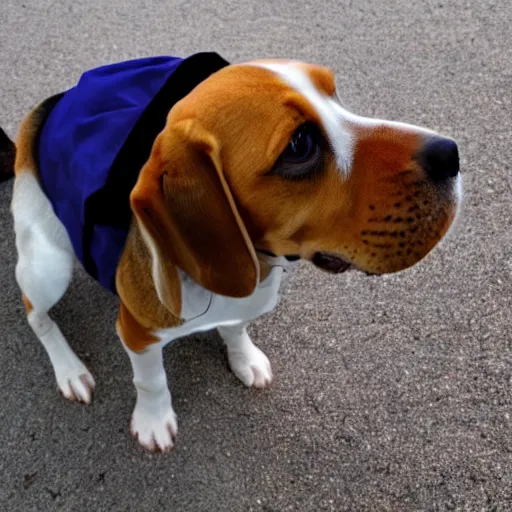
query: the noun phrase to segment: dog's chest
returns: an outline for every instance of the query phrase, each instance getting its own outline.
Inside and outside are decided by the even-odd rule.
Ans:
[[[188,277],[182,276],[182,316],[186,321],[180,326],[167,329],[160,329],[155,333],[165,344],[177,338],[197,332],[209,330],[224,325],[234,325],[250,321],[273,310],[279,300],[279,291],[283,270],[281,266],[273,267],[266,279],[258,286],[251,296],[239,299],[227,297],[215,294],[203,288]]]

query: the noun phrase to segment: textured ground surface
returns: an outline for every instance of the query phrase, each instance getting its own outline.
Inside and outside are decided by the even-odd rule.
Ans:
[[[188,54],[201,50],[216,50],[232,61],[271,56],[291,57],[327,64],[337,71],[339,91],[348,106],[359,113],[423,124],[456,137],[460,143],[466,193],[463,211],[451,237],[421,264],[404,274],[372,279],[355,273],[334,279],[304,264],[286,283],[278,311],[252,325],[252,335],[272,359],[276,380],[271,391],[249,392],[229,373],[218,337],[214,333],[193,337],[168,348],[165,357],[180,429],[178,449],[168,455],[150,455],[140,450],[127,431],[134,400],[129,364],[113,330],[116,302],[79,271],[65,299],[55,308],[54,317],[96,377],[98,388],[92,408],[69,404],[56,393],[49,361],[26,324],[14,279],[15,252],[8,208],[12,184],[0,185],[0,509],[7,511],[85,510],[262,511],[363,511],[512,510],[512,333],[510,308],[512,295],[512,166],[512,7],[508,1],[470,0],[324,1],[301,6],[301,2],[200,1],[2,0],[0,8],[0,124],[13,136],[24,113],[37,101],[74,83],[82,70],[108,62],[151,54]]]

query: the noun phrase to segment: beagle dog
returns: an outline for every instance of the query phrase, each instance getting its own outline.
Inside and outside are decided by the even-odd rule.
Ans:
[[[394,273],[418,263],[445,236],[456,214],[461,194],[457,143],[428,130],[402,123],[360,117],[347,111],[338,100],[333,73],[325,67],[287,60],[264,60],[231,65],[215,54],[200,54],[184,59],[168,57],[131,61],[87,71],[75,87],[40,104],[24,119],[16,142],[15,177],[12,205],[18,257],[16,275],[30,325],[48,353],[60,391],[66,398],[90,404],[96,381],[72,349],[48,313],[68,288],[75,256],[95,279],[120,296],[117,332],[131,362],[137,396],[130,431],[146,449],[166,451],[174,446],[177,426],[161,351],[168,342],[192,333],[217,328],[227,348],[230,369],[247,386],[262,388],[272,383],[272,370],[268,359],[247,334],[247,323],[275,308],[283,270],[299,258],[335,274],[351,268],[371,274]]]

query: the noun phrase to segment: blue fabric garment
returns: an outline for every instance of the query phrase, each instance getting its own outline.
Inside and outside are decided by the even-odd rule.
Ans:
[[[56,214],[66,228],[77,256],[89,274],[107,288],[115,292],[115,273],[126,239],[130,225],[129,194],[135,183],[141,168],[149,156],[154,139],[164,126],[167,114],[172,106],[212,73],[229,64],[214,53],[203,53],[184,59],[173,57],[159,57],[140,59],[96,68],[83,74],[77,85],[63,94],[50,112],[39,135],[38,159],[41,182]]]

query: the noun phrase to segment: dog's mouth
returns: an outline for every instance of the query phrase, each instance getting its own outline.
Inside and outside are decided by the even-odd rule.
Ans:
[[[346,271],[352,267],[351,263],[338,256],[331,253],[325,252],[315,252],[312,258],[311,262],[316,266],[323,270],[331,273],[338,274],[342,273]]]

